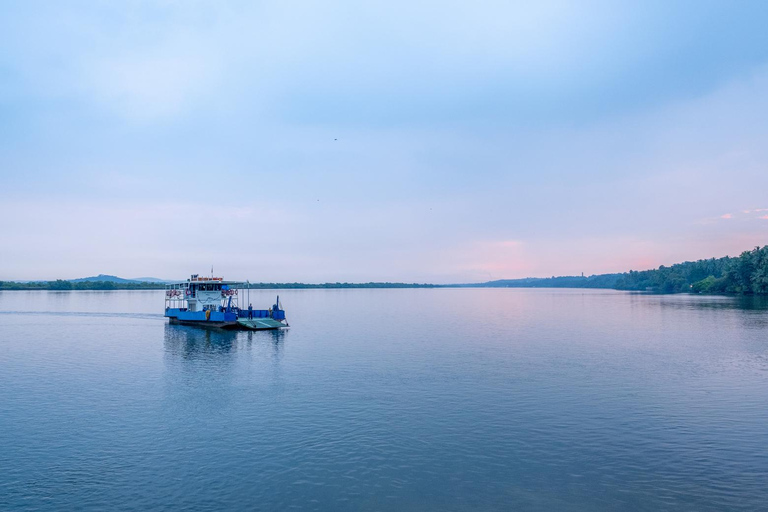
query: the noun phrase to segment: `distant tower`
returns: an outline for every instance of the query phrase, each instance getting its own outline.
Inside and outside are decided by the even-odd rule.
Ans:
[[[581,276],[582,277],[584,277],[584,273],[582,271]]]

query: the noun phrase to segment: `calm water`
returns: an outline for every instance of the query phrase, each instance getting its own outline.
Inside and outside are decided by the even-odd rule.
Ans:
[[[719,297],[649,296],[600,291],[485,289],[435,290],[317,290],[280,292],[292,327],[285,332],[229,333],[167,325],[161,315],[163,292],[0,292],[0,508],[13,510],[284,509],[331,510],[768,510],[768,303]],[[274,292],[251,293],[254,306],[271,305]]]

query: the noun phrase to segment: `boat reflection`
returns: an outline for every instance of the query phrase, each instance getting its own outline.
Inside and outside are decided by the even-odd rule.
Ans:
[[[273,355],[279,356],[286,333],[281,330],[255,331],[238,331],[203,329],[197,327],[174,324],[165,324],[164,335],[164,346],[167,354],[186,359],[192,359],[215,354],[231,354],[241,350],[250,351],[255,347],[263,348],[271,345]]]
[[[237,333],[226,331],[217,331],[179,325],[165,324],[165,352],[184,358],[193,358],[198,355],[204,354],[229,353],[234,349],[237,341]]]

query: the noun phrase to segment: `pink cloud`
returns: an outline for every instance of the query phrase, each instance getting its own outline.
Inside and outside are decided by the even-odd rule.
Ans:
[[[768,215],[764,215],[757,218],[762,219],[768,220]]]
[[[730,213],[728,213],[721,216],[722,219],[730,219],[732,218],[732,214]]]

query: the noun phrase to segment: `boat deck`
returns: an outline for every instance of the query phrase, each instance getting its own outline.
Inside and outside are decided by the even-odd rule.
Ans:
[[[251,330],[277,329],[279,328],[286,327],[287,325],[271,318],[255,318],[251,319],[243,318],[237,318],[237,324],[243,328]]]

